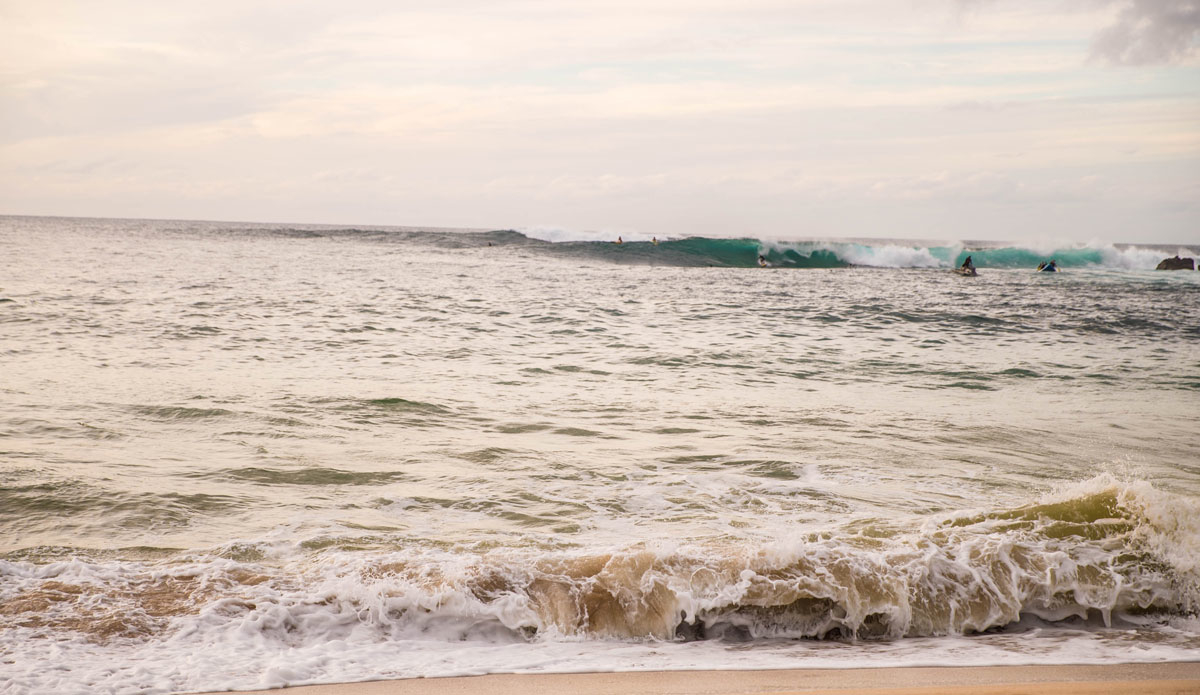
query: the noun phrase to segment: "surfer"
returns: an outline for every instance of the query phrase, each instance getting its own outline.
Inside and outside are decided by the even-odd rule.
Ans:
[[[1056,260],[1052,259],[1048,262],[1041,262],[1037,268],[1037,271],[1042,272],[1058,272]]]
[[[618,239],[614,242],[612,243],[619,244],[617,245],[623,244],[623,240],[621,236],[618,236]]]
[[[659,242],[658,241],[656,237],[652,237],[652,244],[654,245],[658,245]]]
[[[968,256],[956,272],[961,275],[968,276],[974,276],[978,274],[973,263],[972,256]]]
[[[767,260],[764,255],[760,254],[758,256],[758,262],[761,267],[769,267],[770,263]]]

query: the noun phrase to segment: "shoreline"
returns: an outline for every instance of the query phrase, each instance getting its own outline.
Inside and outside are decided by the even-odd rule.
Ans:
[[[1133,683],[1139,695],[1200,694],[1200,661],[1103,665],[896,667],[837,669],[588,672],[584,673],[495,674],[293,686],[268,690],[236,691],[250,695],[388,695],[458,695],[477,692],[492,695],[604,695],[612,693],[631,695],[717,695],[764,694],[829,695],[862,692],[878,695],[932,695],[936,693],[979,693],[985,695],[1115,695],[1129,693]]]

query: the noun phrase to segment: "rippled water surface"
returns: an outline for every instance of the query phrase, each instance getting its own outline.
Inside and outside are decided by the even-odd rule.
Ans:
[[[707,267],[682,245],[545,244],[514,233],[0,217],[0,651],[0,672],[19,692],[189,690],[485,671],[1110,661],[1193,659],[1200,644],[1200,456],[1200,275],[1084,264],[1055,275],[981,265],[979,278],[959,278],[943,268]]]

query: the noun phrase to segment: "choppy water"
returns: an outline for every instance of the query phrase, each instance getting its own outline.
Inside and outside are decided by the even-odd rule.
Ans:
[[[0,679],[11,693],[180,691],[490,671],[788,667],[1195,660],[1200,646],[1200,273],[1148,271],[1176,247],[1022,248],[1010,245],[703,240],[550,243],[517,233],[6,217],[0,223]],[[946,270],[971,253],[982,275],[963,279]],[[1066,272],[1035,274],[1030,266],[1053,254]]]

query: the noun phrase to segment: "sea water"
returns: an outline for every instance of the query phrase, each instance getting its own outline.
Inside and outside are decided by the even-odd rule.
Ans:
[[[1010,244],[673,238],[610,240],[562,233],[0,217],[0,690],[13,693],[168,692],[494,672],[1195,661],[1200,642],[1200,273],[1152,271],[1161,258],[1197,248],[1095,245],[1028,248]],[[970,254],[981,274],[967,279],[949,271]],[[1063,273],[1035,273],[1036,263],[1054,256]]]

